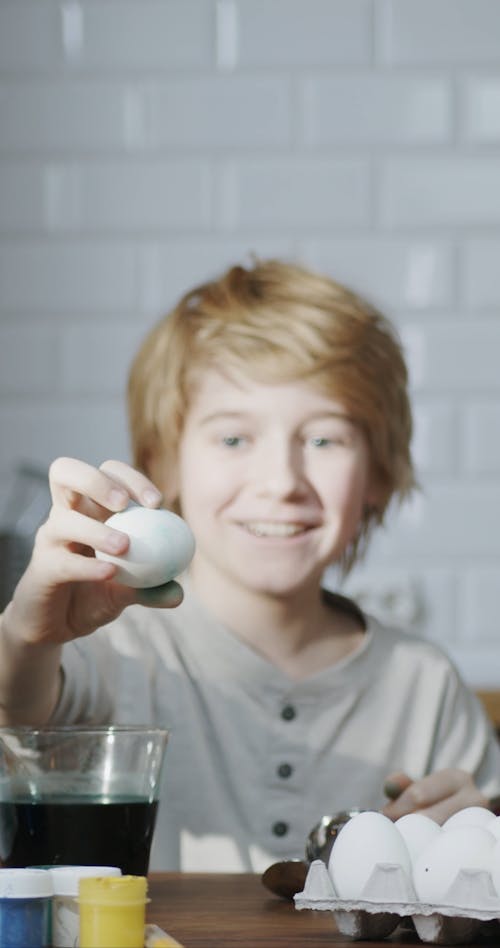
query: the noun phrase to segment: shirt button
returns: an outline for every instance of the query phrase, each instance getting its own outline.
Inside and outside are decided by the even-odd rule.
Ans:
[[[288,833],[289,827],[287,823],[283,821],[276,821],[272,827],[272,831],[275,836],[282,837]]]
[[[284,706],[281,712],[282,719],[286,721],[290,721],[294,719],[296,715],[296,711],[294,706],[289,704]]]
[[[286,778],[290,777],[293,771],[293,767],[288,763],[281,763],[277,769],[278,776],[282,778]]]

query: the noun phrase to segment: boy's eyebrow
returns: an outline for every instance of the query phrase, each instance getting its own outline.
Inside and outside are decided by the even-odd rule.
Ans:
[[[248,412],[236,411],[215,411],[201,418],[200,423],[203,425],[215,420],[233,419],[237,419],[245,417],[249,414]]]
[[[312,413],[304,419],[302,423],[306,424],[311,421],[326,419],[337,419],[352,425],[356,425],[356,421],[352,416],[341,410],[325,410],[316,411]],[[213,421],[226,420],[236,420],[246,418],[253,413],[249,411],[237,411],[225,410],[223,411],[215,411],[205,416],[200,419],[200,424],[204,425]]]

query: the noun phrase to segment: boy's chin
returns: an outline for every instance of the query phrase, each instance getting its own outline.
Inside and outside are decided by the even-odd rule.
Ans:
[[[316,576],[297,576],[296,573],[292,575],[280,575],[275,573],[270,575],[268,570],[268,574],[264,576],[259,576],[247,577],[245,584],[249,592],[266,597],[281,599],[291,598],[301,594],[305,594],[320,587],[320,579]]]

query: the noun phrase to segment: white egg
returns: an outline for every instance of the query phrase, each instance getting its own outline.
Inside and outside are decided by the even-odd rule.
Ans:
[[[401,817],[395,822],[395,826],[403,837],[409,852],[412,863],[413,865],[420,853],[435,835],[441,832],[441,828],[439,824],[425,815],[417,813],[410,813]]]
[[[96,550],[96,557],[116,564],[119,568],[114,580],[122,584],[137,588],[146,588],[158,586],[168,582],[183,572],[193,557],[195,548],[195,541],[191,530],[185,521],[171,511],[154,509],[136,506],[113,515],[106,521],[108,525],[127,534],[130,539],[129,550],[122,555],[116,556]]]
[[[487,824],[487,829],[496,839],[500,839],[500,816],[493,815],[493,819]]]
[[[367,811],[355,815],[342,827],[332,848],[328,867],[337,895],[344,899],[358,899],[362,897],[363,890],[378,863],[388,863],[402,867],[410,880],[411,876],[411,866],[409,853],[402,837],[392,821],[380,812]]]
[[[489,828],[488,824],[494,820],[495,816],[491,811],[484,807],[476,806],[471,806],[462,809],[451,815],[443,824],[442,829],[446,831],[457,826],[462,825],[483,826]]]
[[[492,881],[497,894],[500,898],[500,839],[496,838],[493,849],[491,871]],[[500,820],[500,817],[496,818]]]
[[[449,889],[461,869],[479,869],[491,871],[495,838],[482,826],[459,825],[435,836],[417,858],[413,872],[414,885],[419,901],[431,903],[444,903]]]

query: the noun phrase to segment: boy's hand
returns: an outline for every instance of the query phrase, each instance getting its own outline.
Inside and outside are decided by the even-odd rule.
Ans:
[[[392,800],[381,811],[393,821],[408,813],[419,812],[442,824],[455,812],[468,806],[481,806],[488,807],[489,801],[477,788],[470,774],[460,769],[448,768],[414,781],[406,774],[402,772],[393,773],[387,777],[384,787],[385,793]]]
[[[178,583],[172,582],[146,593],[112,582],[117,569],[114,564],[96,559],[94,549],[117,555],[126,552],[129,541],[127,535],[107,526],[104,522],[111,514],[125,509],[131,500],[148,507],[158,507],[162,496],[146,477],[123,462],[107,461],[98,469],[76,459],[60,458],[50,466],[49,480],[53,504],[47,520],[38,531],[31,560],[15,591],[13,599],[3,615],[3,633],[13,641],[28,644],[60,644],[71,639],[86,635],[115,618],[130,604],[143,601],[149,605],[169,607],[179,605],[182,600],[182,590]]]

